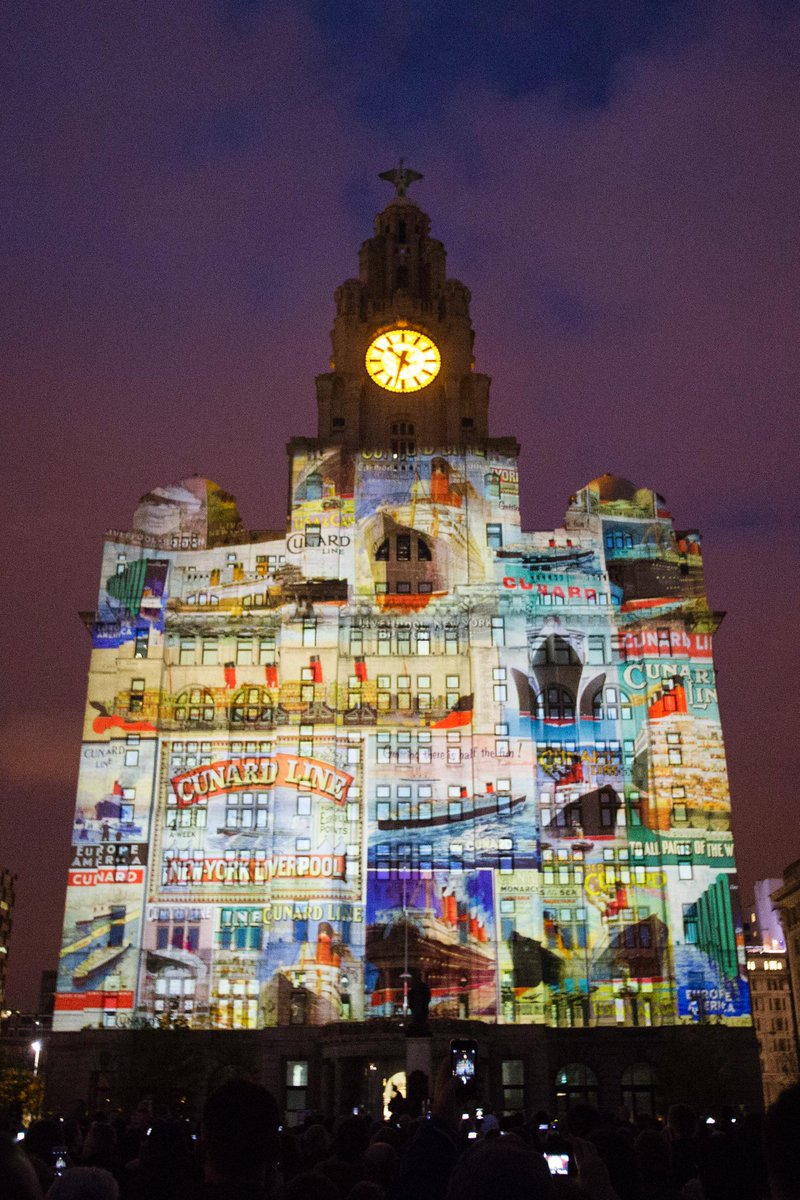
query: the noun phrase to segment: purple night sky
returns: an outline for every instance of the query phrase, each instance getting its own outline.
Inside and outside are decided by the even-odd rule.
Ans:
[[[449,272],[472,288],[477,368],[493,376],[491,432],[521,440],[524,527],[560,524],[570,492],[607,470],[664,493],[677,525],[702,529],[710,602],[729,613],[716,642],[721,710],[729,757],[738,855],[745,890],[800,855],[792,766],[797,712],[798,483],[798,312],[800,292],[800,16],[789,0],[624,0],[616,5],[498,2],[464,8],[441,0],[411,0],[401,6],[352,0],[66,3],[28,0],[1,17],[3,358],[5,429],[3,765],[0,862],[20,873],[8,997],[13,1006],[35,1007],[40,970],[57,962],[90,645],[77,613],[95,605],[104,529],[129,527],[136,501],[146,491],[197,470],[235,493],[246,525],[275,528],[285,509],[287,438],[315,432],[314,374],[327,369],[334,288],[357,271],[357,250],[391,191],[376,176],[403,156],[426,177],[412,192],[448,249]]]

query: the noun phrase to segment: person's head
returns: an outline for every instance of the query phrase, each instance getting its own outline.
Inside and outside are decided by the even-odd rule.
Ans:
[[[566,1119],[567,1128],[570,1134],[587,1139],[600,1123],[600,1115],[596,1108],[588,1104],[582,1103],[575,1103],[569,1108]]]
[[[0,1195],[6,1200],[42,1200],[43,1193],[36,1171],[27,1156],[4,1134],[0,1139]]]
[[[462,1156],[451,1175],[446,1200],[547,1200],[551,1195],[551,1177],[543,1156],[527,1148],[516,1139],[505,1138],[486,1141]]]
[[[96,1167],[73,1167],[65,1171],[63,1175],[55,1179],[47,1194],[47,1200],[118,1200],[119,1192],[117,1182],[109,1171]]]
[[[282,1200],[341,1200],[341,1192],[334,1182],[319,1170],[302,1172],[284,1184],[282,1192]]]
[[[305,1157],[310,1158],[317,1158],[325,1156],[328,1152],[330,1141],[327,1131],[323,1124],[312,1124],[302,1133],[302,1150]]]
[[[649,1182],[667,1180],[670,1174],[671,1164],[669,1146],[658,1130],[648,1129],[639,1134],[635,1144],[635,1152],[636,1164],[643,1179]]]
[[[202,1121],[203,1140],[206,1156],[206,1178],[213,1182],[222,1179],[263,1179],[268,1168],[277,1161],[279,1110],[273,1097],[263,1086],[244,1080],[232,1080],[223,1084],[209,1095],[204,1106]]]
[[[373,1141],[364,1152],[363,1159],[364,1168],[367,1179],[378,1184],[386,1190],[393,1181],[399,1168],[399,1157],[394,1147],[383,1141]]]
[[[677,1139],[688,1139],[694,1137],[697,1131],[697,1116],[693,1108],[686,1104],[678,1103],[672,1105],[668,1112],[668,1128],[673,1137]]]
[[[117,1143],[116,1133],[112,1125],[107,1122],[94,1120],[91,1124],[83,1144],[83,1159],[94,1157],[106,1158],[113,1154]]]
[[[336,1157],[347,1162],[355,1162],[360,1158],[369,1142],[369,1125],[363,1118],[355,1116],[340,1117],[335,1126],[334,1133],[334,1153]]]
[[[764,1122],[763,1141],[767,1172],[770,1181],[771,1195],[777,1200],[800,1200],[800,1084],[796,1084],[783,1091],[776,1101],[767,1111]]]

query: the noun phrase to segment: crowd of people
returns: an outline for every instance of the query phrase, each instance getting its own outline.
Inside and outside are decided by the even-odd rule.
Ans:
[[[436,1081],[431,1103],[416,1117],[396,1103],[387,1120],[353,1112],[330,1122],[310,1112],[301,1124],[284,1128],[275,1098],[259,1084],[235,1078],[209,1094],[198,1126],[142,1105],[131,1117],[71,1115],[37,1120],[20,1136],[9,1130],[0,1137],[0,1200],[236,1200],[800,1200],[800,1084],[788,1089],[767,1113],[702,1123],[689,1105],[673,1105],[666,1118],[610,1116],[586,1105],[575,1106],[556,1122],[545,1113],[502,1120],[472,1104],[465,1120],[465,1091],[444,1067]]]

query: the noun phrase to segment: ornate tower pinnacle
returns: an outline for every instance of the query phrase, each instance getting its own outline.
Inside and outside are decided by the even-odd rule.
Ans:
[[[399,163],[378,176],[393,185],[395,193],[374,220],[374,234],[360,246],[358,277],[345,280],[335,292],[336,312],[332,334],[332,355],[330,371],[317,377],[318,435],[324,442],[371,449],[389,447],[397,428],[412,429],[419,446],[476,445],[488,437],[489,378],[475,371],[469,289],[459,281],[447,277],[445,247],[430,234],[430,219],[406,192],[423,175]]]
[[[405,197],[408,188],[412,183],[425,178],[422,174],[412,169],[404,168],[404,160],[401,156],[399,160],[399,167],[379,173],[379,178],[392,183],[396,190],[396,196],[401,198]]]

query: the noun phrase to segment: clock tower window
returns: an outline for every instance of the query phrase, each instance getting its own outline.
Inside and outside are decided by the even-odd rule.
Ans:
[[[394,459],[413,457],[415,453],[415,427],[412,422],[404,421],[396,421],[391,423],[391,439],[390,444],[391,454]]]

